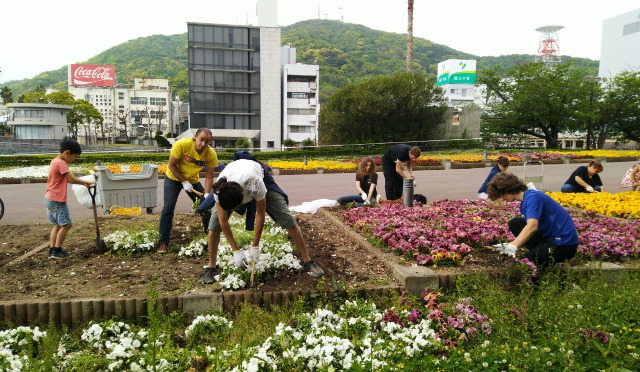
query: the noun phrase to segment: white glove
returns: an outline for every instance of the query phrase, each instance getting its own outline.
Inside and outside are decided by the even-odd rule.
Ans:
[[[242,250],[236,250],[238,251],[233,251],[234,259],[235,266],[244,270],[247,268],[247,262],[245,252]]]
[[[509,243],[499,243],[501,244],[496,244],[492,246],[501,254],[507,255],[513,258],[515,258],[517,250],[517,247]]]
[[[192,184],[190,182],[186,181],[184,182],[182,182],[183,189],[187,192],[192,192],[193,188]]]
[[[249,262],[253,262],[257,263],[259,259],[261,254],[260,251],[260,247],[254,247],[252,246],[249,250]]]
[[[364,202],[366,202],[368,198],[367,199],[367,195],[366,193],[362,193],[361,195],[361,199],[362,198]]]
[[[594,190],[592,186],[588,186],[585,188],[587,192],[594,192]]]

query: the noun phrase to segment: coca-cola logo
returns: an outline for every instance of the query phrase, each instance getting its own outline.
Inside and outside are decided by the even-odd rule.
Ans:
[[[71,65],[71,77],[70,85],[83,85],[106,86],[115,86],[115,69],[113,66],[95,65]]]

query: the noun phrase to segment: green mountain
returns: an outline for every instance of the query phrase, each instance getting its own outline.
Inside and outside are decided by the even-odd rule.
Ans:
[[[406,70],[406,35],[374,30],[361,25],[331,20],[307,20],[282,28],[282,44],[297,48],[297,61],[303,63],[320,65],[320,101],[325,102],[333,92],[349,83]],[[131,40],[111,48],[82,63],[115,65],[118,83],[132,85],[134,77],[159,78],[168,78],[173,90],[184,98],[188,89],[187,62],[187,33],[172,35],[155,35]],[[420,38],[414,38],[413,61],[413,71],[424,73],[435,82],[438,63],[447,59],[476,59],[478,72],[491,67],[500,66],[506,69],[516,64],[534,60],[534,55],[510,55],[495,57],[481,57],[466,53]],[[35,89],[38,85],[66,91],[67,65],[59,69],[41,73],[33,78],[7,82],[3,85],[12,89],[15,97]],[[582,58],[570,58],[577,68],[584,68],[592,75],[597,75],[598,61]]]

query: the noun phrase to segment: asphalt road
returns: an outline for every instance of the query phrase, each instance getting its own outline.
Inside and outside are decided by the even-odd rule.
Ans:
[[[426,195],[429,201],[445,199],[476,199],[477,190],[489,173],[490,168],[473,168],[469,169],[432,170],[415,171],[417,187],[415,192]],[[291,206],[318,199],[335,199],[341,195],[356,194],[355,183],[355,173],[344,173],[340,174],[331,174],[274,176],[275,180],[288,195]],[[43,199],[46,189],[46,183],[30,184],[0,185],[0,195],[5,205],[5,215],[0,221],[0,225],[38,223],[48,223],[43,203]],[[554,164],[544,166],[544,183],[543,187],[545,191],[558,191],[573,170],[582,164]],[[622,176],[635,162],[613,162],[604,164],[604,171],[600,174],[607,192],[617,193],[621,191],[619,187]],[[69,204],[72,220],[78,222],[93,218],[93,210],[79,205],[69,185]],[[183,193],[179,198],[175,213],[191,213],[191,200]],[[163,204],[163,181],[161,178],[158,182],[158,205],[152,213],[159,214]],[[527,176],[540,175],[540,166],[527,166]],[[511,166],[510,171],[520,177],[524,177],[524,166]],[[376,189],[384,195],[384,177],[378,168],[379,184]],[[98,213],[102,214],[102,208],[98,206]]]

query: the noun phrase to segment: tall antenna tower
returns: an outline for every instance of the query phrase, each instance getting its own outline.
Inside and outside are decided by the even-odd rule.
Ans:
[[[344,17],[342,13],[342,7],[339,7],[339,14],[341,22],[344,22]]]
[[[536,29],[540,34],[540,40],[538,49],[538,53],[536,57],[536,62],[542,62],[546,64],[551,64],[560,63],[561,59],[559,53],[559,47],[557,31],[561,30],[565,26],[553,25],[543,26]]]

